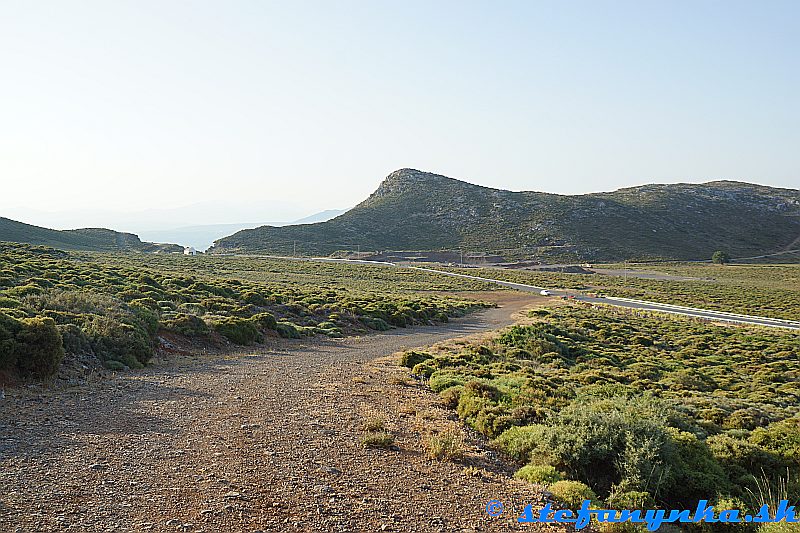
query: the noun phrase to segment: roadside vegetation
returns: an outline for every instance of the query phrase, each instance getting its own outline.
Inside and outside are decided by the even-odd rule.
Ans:
[[[793,320],[800,320],[800,265],[764,265],[661,264],[650,266],[635,265],[635,270],[650,270],[695,279],[681,280],[658,280],[596,274],[578,274],[492,268],[455,268],[433,267],[438,269],[478,276],[553,288],[563,288],[597,292],[607,295],[650,300],[663,303],[694,306],[715,310]],[[603,265],[621,269],[624,265]]]
[[[285,263],[287,278],[303,276],[302,282],[284,278],[278,262],[236,262],[235,267],[225,269],[227,258],[218,258],[206,265],[178,256],[75,254],[37,246],[0,243],[0,372],[8,378],[45,378],[55,373],[64,355],[92,355],[109,369],[142,368],[153,356],[159,334],[169,332],[185,336],[229,341],[234,344],[250,345],[270,336],[292,338],[315,335],[336,336],[446,321],[483,305],[478,302],[433,294],[418,295],[393,289],[388,268],[384,280],[360,273],[360,266],[347,265],[347,272],[318,269],[315,263]],[[451,290],[475,285],[454,283],[445,279],[439,287]],[[239,280],[236,274],[250,268],[251,276]],[[406,280],[406,286],[422,282]],[[346,281],[335,284],[339,276]]]
[[[85,260],[124,267],[143,267],[163,272],[192,273],[219,278],[305,288],[320,286],[357,291],[380,291],[394,294],[401,293],[414,293],[479,291],[503,289],[494,284],[475,280],[463,279],[383,265],[355,264],[284,259],[250,256],[230,256],[208,255],[188,256],[169,254],[127,254],[80,253],[72,255]]]
[[[493,445],[519,464],[518,478],[545,485],[563,502],[575,502],[587,498],[615,508],[693,508],[700,498],[741,507],[756,506],[765,486],[782,486],[793,502],[800,498],[800,380],[800,334],[766,329],[717,326],[697,321],[610,307],[573,303],[532,310],[528,320],[479,341],[449,341],[424,350],[407,351],[400,362],[428,384],[465,423],[493,441]]]

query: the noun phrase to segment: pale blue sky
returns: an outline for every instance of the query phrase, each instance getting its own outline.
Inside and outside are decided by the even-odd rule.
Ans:
[[[161,210],[210,201],[218,207],[179,211],[175,224],[286,220],[323,209],[350,207],[369,194],[386,174],[400,167],[420,168],[498,188],[573,193],[608,190],[640,183],[737,179],[785,187],[800,186],[800,3],[768,1],[401,2],[131,1],[1,1],[0,11],[0,212],[44,222],[38,211],[74,211],[46,219],[54,226],[114,224],[113,211]]]

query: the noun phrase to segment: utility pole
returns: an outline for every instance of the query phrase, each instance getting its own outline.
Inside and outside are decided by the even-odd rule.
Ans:
[[[296,257],[297,255],[296,248],[297,240],[293,241],[293,257]]]
[[[625,259],[624,264],[624,285],[627,286],[627,262]]]
[[[462,268],[464,264],[464,260],[463,256],[464,254],[463,250],[464,249],[460,250],[460,265]]]

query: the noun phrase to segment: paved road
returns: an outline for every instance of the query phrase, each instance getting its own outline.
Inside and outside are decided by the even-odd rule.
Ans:
[[[561,289],[554,289],[452,272],[421,267],[409,266],[405,267],[389,262],[344,259],[274,256],[253,255],[252,257],[263,257],[292,260],[381,265],[389,267],[406,268],[450,276],[489,282],[526,292],[539,292],[546,289],[554,296],[570,296],[579,301],[611,305],[621,307],[653,311],[692,317],[714,321],[721,321],[731,323],[788,329],[800,331],[800,322],[702,309],[648,301],[614,297],[592,297]]]
[[[661,312],[710,320],[734,323],[796,330],[800,331],[800,322],[702,309],[676,305],[617,297],[595,297],[577,294],[573,292],[487,278],[418,267],[407,267],[417,270],[433,272],[446,275],[490,282],[527,292],[539,292],[546,289],[554,296],[571,296],[576,300],[592,303],[597,303],[629,308]]]

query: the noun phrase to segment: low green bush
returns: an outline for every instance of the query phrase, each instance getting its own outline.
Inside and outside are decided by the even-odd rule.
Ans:
[[[9,309],[16,308],[20,307],[21,303],[19,300],[13,298],[5,297],[0,296],[0,309]]]
[[[16,372],[17,357],[18,355],[16,339],[17,333],[22,329],[22,325],[19,320],[5,313],[0,312],[0,371]]]
[[[212,329],[234,344],[243,345],[249,345],[253,344],[261,339],[261,334],[255,323],[248,319],[233,317],[224,317],[213,320],[211,324]]]
[[[561,475],[556,469],[555,467],[548,465],[541,465],[529,464],[519,469],[514,475],[515,478],[522,479],[532,483],[549,484],[557,482],[563,479]]]
[[[129,323],[108,315],[94,315],[85,326],[84,330],[93,350],[102,360],[115,359],[122,361],[131,368],[139,368],[148,362],[153,353],[153,342],[146,328],[136,323]]]
[[[65,353],[74,354],[91,354],[92,350],[91,343],[83,330],[75,324],[59,324],[57,327],[62,338],[62,342]]]
[[[16,319],[0,312],[0,370],[11,372],[23,378],[43,379],[53,375],[58,369],[64,354],[62,339],[56,324],[51,318],[39,317]]]
[[[770,451],[776,452],[790,461],[796,466],[800,466],[800,419],[796,417],[773,423],[765,427],[755,429],[749,439],[750,442],[760,447]]]
[[[463,392],[464,388],[462,385],[455,385],[457,386],[452,386],[445,389],[440,392],[440,396],[447,407],[453,409],[457,407],[460,397]]]
[[[433,366],[427,360],[413,366],[411,373],[416,376],[420,376],[425,378],[429,378],[435,373],[437,369]]]
[[[123,363],[113,359],[105,361],[105,367],[113,371],[123,371],[128,367]]]
[[[64,355],[62,339],[54,321],[50,318],[35,317],[22,320],[22,328],[17,334],[17,366],[19,374],[23,377],[42,379],[55,374]]]
[[[210,331],[208,326],[200,317],[190,314],[180,313],[172,317],[163,321],[162,324],[165,329],[171,331],[184,335],[192,337],[207,335]]]
[[[556,482],[549,486],[549,491],[553,496],[553,498],[562,503],[568,508],[573,509],[579,509],[584,501],[589,500],[593,502],[598,500],[597,496],[591,488],[582,482],[570,480],[562,480]]]
[[[276,330],[280,336],[284,338],[297,339],[301,338],[302,334],[298,327],[292,323],[283,321],[279,321],[276,325]]]
[[[545,433],[548,429],[542,425],[532,425],[530,426],[520,426],[512,427],[506,430],[496,438],[493,442],[497,447],[515,459],[521,462],[528,462],[531,458],[531,453],[542,445],[545,441]]]
[[[394,438],[392,434],[384,431],[377,432],[370,432],[362,437],[361,442],[362,446],[369,449],[372,448],[389,448],[394,442]]]
[[[261,312],[254,315],[250,318],[259,328],[267,330],[276,330],[278,323],[275,317],[272,313],[266,312]]]
[[[430,376],[429,385],[434,392],[440,392],[446,389],[464,384],[464,380],[463,376],[456,375],[440,372],[436,372]]]
[[[434,358],[430,353],[410,350],[403,353],[400,360],[400,365],[409,368],[413,368],[417,365],[425,361]]]

